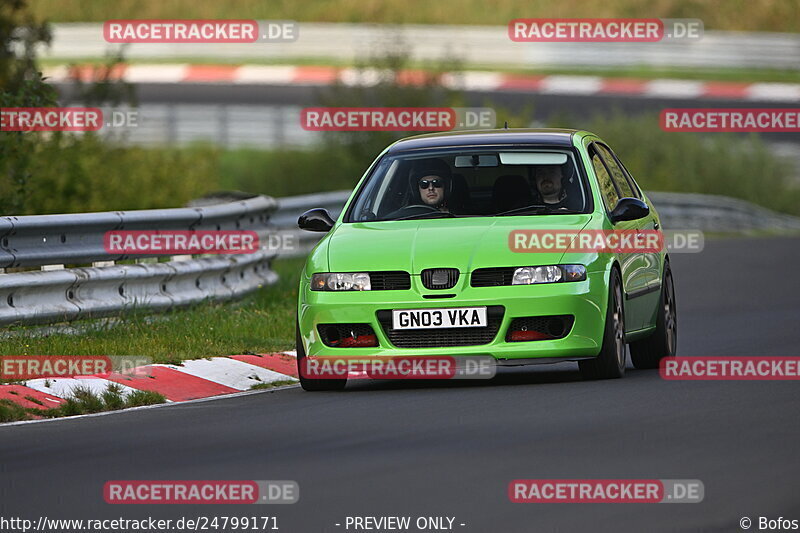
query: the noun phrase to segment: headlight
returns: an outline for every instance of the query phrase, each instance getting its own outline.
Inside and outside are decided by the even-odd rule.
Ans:
[[[538,284],[574,281],[582,281],[586,279],[586,268],[582,265],[551,265],[549,266],[521,267],[515,269],[512,280],[512,285]]]
[[[370,277],[368,273],[318,273],[312,275],[311,284],[311,290],[318,291],[358,291],[371,290]]]

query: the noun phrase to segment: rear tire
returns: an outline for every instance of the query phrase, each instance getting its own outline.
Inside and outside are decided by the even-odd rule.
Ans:
[[[306,355],[302,341],[299,328],[299,321],[296,322],[296,350],[298,375],[301,386],[305,391],[339,391],[344,389],[348,379],[321,379],[305,378],[302,371],[303,361],[306,357]]]
[[[614,269],[610,273],[609,295],[604,335],[600,354],[594,359],[579,361],[579,369],[584,379],[611,379],[623,377],[625,371],[626,355],[626,346],[624,336],[624,311],[622,297],[622,287],[618,271]]]
[[[677,311],[675,303],[674,285],[670,268],[667,262],[665,266],[655,332],[649,337],[630,344],[631,358],[634,367],[638,369],[654,369],[659,367],[661,359],[665,357],[672,357],[676,355],[677,339]]]

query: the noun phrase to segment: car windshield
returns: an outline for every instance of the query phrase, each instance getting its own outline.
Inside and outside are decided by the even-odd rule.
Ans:
[[[384,156],[359,192],[349,211],[346,222],[402,220],[433,218],[550,215],[588,212],[590,205],[588,190],[571,150],[554,148],[521,150],[512,148],[485,150],[471,148],[436,152],[391,154]]]

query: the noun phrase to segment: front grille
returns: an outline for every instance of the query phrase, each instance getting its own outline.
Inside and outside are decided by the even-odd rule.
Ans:
[[[452,268],[435,268],[431,269],[426,269],[421,271],[421,280],[424,287],[428,289],[434,290],[449,289],[455,286],[459,278],[459,270]]]
[[[482,287],[503,286],[512,284],[513,275],[516,267],[496,267],[494,268],[485,268],[473,270],[471,277],[471,287]]]
[[[402,271],[379,271],[377,272],[369,272],[370,278],[371,290],[409,290],[411,286],[410,276],[408,272]]]
[[[375,333],[372,327],[368,324],[359,324],[336,323],[332,324],[319,324],[317,327],[321,340],[326,346],[333,347],[341,347],[343,339],[352,339],[356,341],[360,338],[371,336],[371,341],[375,340]],[[352,342],[349,340],[346,346],[352,347]]]
[[[568,334],[572,327],[574,320],[573,315],[558,315],[556,316],[541,316],[514,318],[508,328],[506,336],[506,342],[516,342],[511,339],[511,335],[513,331],[526,331],[537,332],[545,335],[548,340],[564,338]]]
[[[479,328],[446,328],[406,330],[393,330],[392,325],[392,310],[382,310],[377,312],[377,318],[390,342],[396,347],[403,348],[428,348],[481,345],[488,344],[493,341],[499,330],[503,319],[504,311],[504,306],[488,306],[487,311],[487,326]]]

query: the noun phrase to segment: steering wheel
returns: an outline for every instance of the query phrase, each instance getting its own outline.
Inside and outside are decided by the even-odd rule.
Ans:
[[[420,214],[427,212],[437,212],[440,210],[438,208],[425,204],[414,204],[405,206],[393,212],[388,215],[389,218],[398,218],[415,214],[414,211],[419,211]]]

